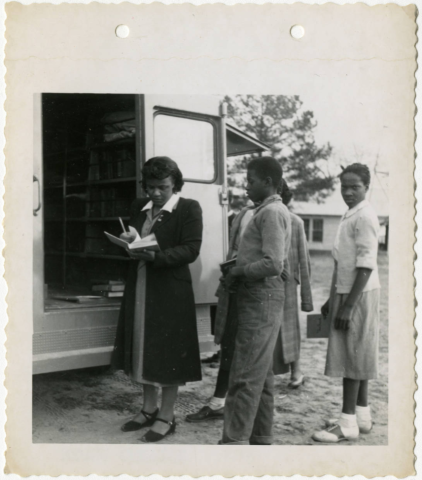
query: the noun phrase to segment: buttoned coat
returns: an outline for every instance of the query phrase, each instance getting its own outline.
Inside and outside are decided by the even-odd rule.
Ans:
[[[290,213],[292,228],[291,244],[288,257],[289,263],[289,277],[285,284],[285,300],[282,323],[279,335],[274,352],[274,360],[273,369],[275,374],[285,373],[289,370],[287,365],[297,360],[300,354],[300,331],[297,288],[300,284],[301,306],[302,310],[309,311],[313,309],[312,294],[310,280],[311,269],[310,258],[306,240],[303,220],[291,212]]]
[[[143,358],[143,379],[164,384],[169,383],[196,381],[201,379],[201,372],[195,304],[189,264],[194,262],[200,253],[203,226],[201,207],[197,201],[180,197],[175,209],[171,212],[163,211],[150,231],[155,235],[161,250],[155,254],[154,262],[146,262],[145,336]],[[132,352],[132,344],[135,304],[135,295],[138,261],[131,260],[120,314],[112,364],[117,368],[124,368],[127,373],[131,372]],[[136,199],[131,208],[130,224],[140,233],[147,214],[142,209],[150,199]]]

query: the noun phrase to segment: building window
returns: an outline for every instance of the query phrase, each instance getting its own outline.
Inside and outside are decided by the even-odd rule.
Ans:
[[[323,242],[323,220],[321,219],[313,219],[312,237],[312,241],[315,242]]]
[[[304,228],[307,241],[318,243],[322,243],[323,241],[324,219],[302,218],[304,222]]]
[[[309,241],[310,223],[310,219],[306,218],[303,219],[304,223],[304,228],[307,241]]]

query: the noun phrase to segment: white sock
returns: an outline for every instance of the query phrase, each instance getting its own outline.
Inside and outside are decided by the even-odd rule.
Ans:
[[[208,405],[212,410],[217,410],[223,408],[225,405],[225,398],[220,398],[213,396],[209,402]]]
[[[357,404],[356,409],[356,415],[359,420],[361,420],[366,421],[371,420],[371,416],[370,407],[369,405],[365,407],[359,406]]]
[[[359,429],[357,423],[357,419],[356,415],[351,415],[343,413],[341,413],[338,423],[340,426],[344,435],[347,437],[357,437],[359,434]]]
[[[368,406],[366,407],[356,406],[356,413],[358,424],[361,428],[367,429],[371,429],[372,425],[372,420],[371,416],[370,407]]]

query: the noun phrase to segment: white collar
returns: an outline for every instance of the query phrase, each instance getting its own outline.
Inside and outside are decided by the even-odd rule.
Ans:
[[[365,199],[359,203],[352,208],[347,211],[344,215],[343,218],[347,218],[353,215],[360,210],[365,207],[369,205],[369,202]]]
[[[165,205],[160,209],[160,213],[162,211],[172,212],[175,209],[180,198],[179,194],[175,193],[176,194],[172,194],[172,195]],[[152,209],[153,205],[152,201],[149,201],[142,209],[141,211],[146,211]]]

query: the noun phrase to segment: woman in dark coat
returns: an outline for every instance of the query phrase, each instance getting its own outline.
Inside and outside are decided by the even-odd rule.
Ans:
[[[143,407],[140,413],[121,427],[124,432],[133,431],[149,426],[153,427],[140,439],[144,442],[156,442],[175,431],[174,406],[177,397],[178,387],[188,382],[201,380],[201,370],[194,298],[189,264],[194,262],[199,255],[202,239],[202,211],[198,201],[181,198],[178,194],[183,185],[183,177],[176,163],[167,157],[154,157],[146,162],[142,170],[142,184],[150,199],[135,199],[131,209],[130,225],[135,228],[142,238],[154,233],[161,251],[128,252],[133,261],[130,268],[120,315],[113,362],[116,367],[124,368],[133,381],[144,384]],[[158,410],[158,387],[162,387],[162,401]],[[121,234],[122,239],[133,241],[131,234]]]

